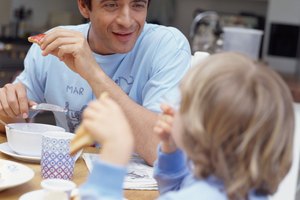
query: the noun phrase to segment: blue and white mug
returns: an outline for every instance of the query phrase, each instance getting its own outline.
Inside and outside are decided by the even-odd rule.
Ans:
[[[43,179],[50,179],[48,178],[55,179],[53,178],[60,179],[71,180],[73,177],[74,168],[76,159],[75,160],[75,156],[70,156],[70,142],[74,135],[73,133],[58,131],[50,131],[44,133],[42,139],[41,167],[41,173]]]

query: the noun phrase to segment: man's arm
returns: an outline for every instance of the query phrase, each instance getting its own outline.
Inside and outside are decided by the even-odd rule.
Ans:
[[[141,106],[129,98],[128,95],[123,92],[120,87],[107,76],[97,65],[97,67],[91,67],[91,69],[94,69],[89,71],[89,78],[86,79],[92,88],[96,96],[99,97],[101,93],[105,91],[109,93],[110,98],[114,99],[122,108],[131,126],[133,133],[135,137],[135,143],[136,151],[147,163],[152,165],[156,158],[156,151],[158,143],[158,138],[154,136],[153,132],[153,128],[158,118],[158,115],[152,112]]]
[[[47,34],[41,43],[42,54],[45,56],[49,54],[53,54],[66,64],[69,68],[77,73],[89,83],[96,97],[99,97],[102,92],[108,92],[110,97],[118,103],[122,108],[132,128],[136,143],[135,142],[136,151],[146,162],[152,165],[156,157],[156,150],[158,143],[158,139],[153,136],[153,127],[157,119],[157,114],[153,113],[130,99],[127,94],[123,92],[121,88],[105,74],[94,58],[91,50],[87,41],[81,33],[60,28],[55,28]]]

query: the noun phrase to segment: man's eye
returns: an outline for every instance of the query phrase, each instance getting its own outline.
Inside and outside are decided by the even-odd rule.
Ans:
[[[144,3],[135,3],[133,6],[133,7],[138,8],[145,8],[146,6],[146,4]]]
[[[117,3],[108,3],[104,5],[105,7],[110,8],[114,8],[118,6]]]

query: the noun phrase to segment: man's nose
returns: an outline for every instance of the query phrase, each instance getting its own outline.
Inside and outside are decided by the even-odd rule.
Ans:
[[[126,28],[129,28],[132,24],[133,18],[132,20],[130,8],[126,6],[121,9],[117,18],[117,23],[122,26]]]

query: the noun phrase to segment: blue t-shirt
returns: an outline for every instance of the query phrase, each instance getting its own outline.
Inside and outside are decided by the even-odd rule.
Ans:
[[[162,96],[169,96],[176,98],[179,96],[176,88],[184,75],[190,67],[191,55],[189,43],[182,33],[175,28],[156,25],[146,23],[142,32],[133,48],[130,52],[123,54],[101,55],[94,53],[95,59],[104,72],[135,102],[154,112],[160,112],[160,104],[163,100]],[[28,98],[39,103],[45,102],[59,105],[68,108],[67,114],[58,113],[54,113],[57,125],[63,127],[68,131],[73,132],[79,124],[81,120],[81,115],[84,109],[91,100],[95,99],[93,92],[87,81],[78,74],[69,69],[66,65],[53,55],[42,56],[40,46],[33,44],[26,57],[24,62],[25,70],[17,77],[16,82],[21,82],[26,86]],[[82,32],[86,38],[90,25],[90,23],[74,26],[64,26],[63,28],[71,29]]]

